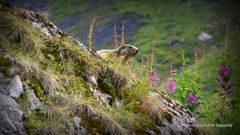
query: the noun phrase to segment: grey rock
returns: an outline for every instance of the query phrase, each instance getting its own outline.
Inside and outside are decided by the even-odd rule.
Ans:
[[[92,84],[96,86],[98,85],[95,77],[91,75],[92,76],[87,76],[87,81]]]
[[[17,76],[13,77],[9,85],[10,92],[10,96],[14,98],[19,98],[19,96],[23,93],[23,89],[22,82],[20,79],[19,75],[15,75]]]
[[[206,42],[212,39],[213,37],[211,35],[204,32],[202,32],[198,37],[198,39],[202,42]]]
[[[31,99],[30,97],[31,103],[30,109],[33,110],[37,107],[39,106],[43,106],[45,105],[41,102],[32,89],[29,91],[29,92]]]
[[[0,126],[0,134],[18,135],[25,135],[26,133],[23,124],[22,117],[23,113],[19,110],[18,104],[15,101],[15,100],[8,96],[1,94],[0,95]]]
[[[78,128],[79,129],[80,128],[80,124],[81,120],[80,117],[76,116],[73,118],[73,123],[74,127]]]
[[[45,28],[43,23],[36,22],[32,22],[33,27],[38,28],[48,37],[52,37],[51,33],[50,32],[47,28],[46,26]]]
[[[144,103],[145,101],[143,100],[143,107],[144,106],[149,109],[147,111],[153,115],[155,115],[154,116],[158,122],[156,123],[157,125],[156,127],[159,129],[160,133],[157,131],[151,131],[151,129],[150,128],[147,132],[150,134],[161,134],[166,135],[177,134],[201,134],[201,132],[195,127],[194,126],[199,123],[198,118],[198,116],[192,113],[187,109],[181,109],[180,104],[179,104],[173,100],[172,101],[169,97],[162,93],[158,93],[158,96],[156,97],[156,94],[152,94],[153,97],[157,98],[159,102],[159,104],[155,106],[150,105]],[[158,110],[159,107],[161,111]]]
[[[93,92],[94,97],[97,99],[100,104],[101,105],[105,104],[109,109],[111,109],[110,102],[113,97],[107,94],[106,94],[94,89]]]
[[[121,107],[123,103],[123,100],[122,100],[117,97],[115,99],[115,103],[117,107]]]
[[[14,98],[19,98],[19,96],[23,93],[23,89],[22,82],[19,76],[20,75],[13,76],[15,77],[11,77],[5,76],[0,70],[0,93],[8,95]]]
[[[75,129],[75,134],[78,135],[86,135],[86,130],[81,124],[81,118],[79,116],[75,116],[73,119],[73,125]]]

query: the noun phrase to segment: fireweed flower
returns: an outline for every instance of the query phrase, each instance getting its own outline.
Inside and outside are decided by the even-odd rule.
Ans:
[[[171,81],[170,79],[168,83],[167,84],[167,89],[169,92],[171,96],[175,91],[176,89],[176,82],[175,81],[171,79]]]
[[[225,76],[229,74],[230,73],[230,69],[228,65],[223,65],[219,67],[218,70],[223,72]]]
[[[231,94],[233,92],[231,88],[227,89],[225,91],[226,94]]]
[[[158,80],[157,76],[157,72],[155,68],[153,71],[153,74],[149,76],[149,80],[151,81],[152,86],[156,87],[157,85]]]
[[[227,89],[223,92],[218,95],[222,96],[227,95],[232,93],[234,91],[230,88]]]
[[[233,92],[231,88],[231,84],[232,80],[230,74],[231,76],[230,67],[227,65],[223,65],[217,68],[218,70],[218,75],[216,77],[217,81],[218,79],[219,84],[224,91],[224,93],[219,94],[222,96],[226,94],[231,94]]]
[[[197,103],[198,99],[198,98],[193,95],[192,92],[191,92],[188,97],[186,101],[186,103],[191,103],[192,102]]]

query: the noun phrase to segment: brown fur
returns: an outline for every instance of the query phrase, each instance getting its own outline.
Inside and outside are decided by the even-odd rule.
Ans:
[[[127,45],[121,46],[119,48],[111,50],[101,50],[96,52],[104,59],[107,59],[112,57],[116,57],[121,58],[123,63],[127,63],[128,62],[130,58],[134,57],[138,52],[138,48],[134,47],[134,46],[126,44]]]

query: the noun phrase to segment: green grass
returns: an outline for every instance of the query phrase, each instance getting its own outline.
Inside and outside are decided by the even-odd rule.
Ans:
[[[80,11],[86,9],[90,9],[90,13],[79,23],[66,30],[75,35],[81,33],[81,29],[84,27],[88,27],[91,21],[94,16],[104,16],[96,22],[97,28],[104,26],[104,24],[118,16],[127,12],[133,12],[142,17],[138,22],[144,24],[134,33],[130,35],[131,43],[140,48],[140,52],[136,59],[139,60],[143,56],[147,58],[151,56],[148,52],[151,52],[151,46],[153,41],[156,41],[157,45],[157,63],[159,64],[158,68],[161,78],[168,75],[167,74],[170,63],[176,63],[176,55],[179,49],[185,49],[186,54],[190,54],[188,55],[193,58],[193,48],[201,48],[206,50],[214,44],[222,41],[223,35],[221,32],[222,25],[217,24],[214,28],[208,28],[205,26],[213,21],[213,20],[222,16],[222,3],[206,2],[195,0],[187,1],[180,3],[174,0],[166,1],[142,1],[131,0],[129,1],[121,1],[111,0],[100,6],[91,10],[90,5],[97,1],[91,0],[93,1],[82,1],[78,3],[77,1],[70,2],[64,1],[60,1],[53,5],[50,14],[52,11],[54,22],[58,22],[60,18]],[[196,37],[203,31],[208,32],[214,36],[214,42],[203,47]],[[175,38],[181,38],[185,40],[185,44],[178,47],[168,44],[168,41]],[[161,60],[166,58],[170,58],[166,62],[162,63]],[[112,48],[113,44],[109,44],[107,48]],[[67,8],[71,6],[71,9]]]
[[[227,62],[231,69],[232,85],[233,93],[225,97],[218,96],[223,91],[218,85],[216,78],[217,73],[217,69],[216,69],[224,58],[225,53],[224,52],[224,48],[217,48],[209,50],[209,53],[200,59],[199,63],[202,83],[201,81],[202,90],[204,91],[205,99],[202,110],[201,115],[206,115],[200,119],[204,123],[215,123],[232,124],[233,127],[227,130],[223,128],[218,129],[218,128],[213,129],[209,128],[203,128],[207,131],[212,134],[235,134],[239,133],[239,116],[238,118],[239,110],[239,104],[240,104],[239,100],[240,96],[239,92],[240,86],[240,80],[239,78],[240,72],[238,67],[240,67],[238,60],[239,60],[240,56],[238,52],[240,48],[239,47],[239,25],[236,25],[237,22],[234,22],[229,20],[225,22],[227,26],[235,26],[235,28],[229,28],[229,33],[225,33],[228,42],[226,42],[228,50],[227,53]]]

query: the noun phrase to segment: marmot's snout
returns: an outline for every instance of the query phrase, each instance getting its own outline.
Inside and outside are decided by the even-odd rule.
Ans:
[[[129,53],[130,54],[132,55],[130,56],[135,56],[138,52],[139,51],[137,47],[130,45],[125,45],[125,46],[127,49]]]
[[[138,48],[136,51],[135,49],[135,55],[139,52]]]

